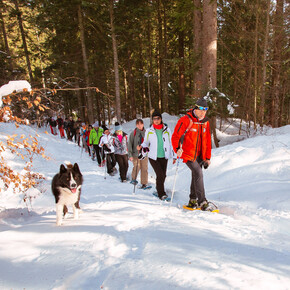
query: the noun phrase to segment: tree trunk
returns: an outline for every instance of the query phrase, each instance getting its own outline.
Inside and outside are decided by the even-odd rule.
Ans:
[[[184,109],[185,101],[185,73],[184,54],[184,33],[185,32],[181,31],[179,33],[179,92],[179,112],[180,112]]]
[[[128,98],[129,92],[128,88],[127,73],[125,69],[123,70],[124,72],[124,91],[125,109],[124,108],[123,113],[125,116],[125,120],[129,120],[130,118],[130,108],[131,110],[129,103],[129,96]]]
[[[134,82],[134,78],[132,70],[132,54],[130,50],[128,50],[128,86],[130,105],[129,107],[131,108],[130,112],[129,116],[133,119],[137,118],[136,117],[136,110],[135,93]]]
[[[163,40],[162,33],[162,23],[161,14],[160,9],[161,11],[160,4],[160,0],[157,0],[157,17],[158,41],[157,39],[158,43],[157,50],[158,48],[157,55],[157,65],[158,85],[158,105],[159,109],[162,108],[162,97],[163,93],[162,88],[163,70],[162,66],[163,62],[162,57],[162,50],[163,52],[162,45]]]
[[[166,1],[163,1],[163,22],[162,20],[164,33],[163,36],[163,43],[162,48],[163,46],[162,57],[162,67],[163,71],[162,86],[163,96],[162,94],[163,112],[167,112],[170,113],[168,104],[169,100],[168,91],[168,74],[167,63],[168,55],[167,36],[167,24],[166,9],[165,5]]]
[[[202,79],[203,91],[205,92],[209,89],[216,88],[217,81],[216,77],[217,57],[217,2],[210,0],[203,0],[203,22],[202,29],[203,39],[202,68]],[[211,128],[214,139],[215,146],[219,147],[218,139],[216,133],[216,117],[214,114],[211,119]],[[216,109],[213,105],[212,111],[216,111]]]
[[[203,43],[202,66],[202,84],[205,91],[211,88],[216,88],[216,77],[217,55],[217,2],[210,0],[203,0],[203,23],[202,27]]]
[[[270,18],[270,14],[271,0],[268,0],[267,3],[266,17],[267,17],[265,34],[264,43],[264,47],[262,65],[262,72],[263,70],[262,77],[262,82],[261,95],[261,99],[259,111],[259,116],[260,126],[263,126],[264,124],[264,110],[265,104],[266,84],[267,77],[266,73],[267,71],[266,66],[267,56],[268,46],[269,32]]]
[[[9,63],[10,74],[13,70],[13,64],[11,56],[11,54],[9,46],[8,39],[6,31],[5,23],[4,18],[2,14],[2,12],[0,9],[0,20],[2,28],[3,38],[4,42],[5,52],[6,52]]]
[[[83,18],[81,5],[79,5],[78,8],[78,17],[80,33],[80,37],[82,52],[84,70],[86,87],[90,87],[90,78],[89,74],[88,61],[86,51],[85,38],[85,34],[83,22]],[[93,97],[92,91],[88,89],[87,92],[87,111],[88,115],[89,123],[93,124],[95,120],[94,116]],[[79,99],[80,95],[78,95]]]
[[[19,9],[18,0],[14,0],[14,3],[17,16],[18,23],[21,35],[26,61],[28,72],[31,85],[33,82],[33,78],[31,66],[28,49],[27,46],[26,38],[24,30],[23,23],[21,15],[22,15],[21,11]]]
[[[148,29],[148,35],[147,39],[149,44],[148,45],[148,49],[149,65],[149,69],[147,66],[147,74],[148,78],[146,80],[148,91],[149,105],[148,103],[149,112],[149,116],[150,118],[153,112],[152,104],[151,100],[155,100],[156,99],[155,94],[155,90],[151,90],[153,89],[153,83],[152,81],[150,86],[150,76],[151,74],[152,78],[154,77],[153,72],[153,55],[152,50],[153,52],[151,36],[152,36],[152,28],[150,20],[150,15],[148,15],[148,21],[147,25]],[[148,5],[150,5],[149,2]],[[146,83],[145,86],[146,88]],[[145,114],[144,117],[146,116]]]
[[[283,33],[283,10],[284,0],[277,0],[276,6],[276,10],[274,20],[274,43],[273,66],[273,89],[272,96],[271,119],[271,125],[274,127],[278,127],[279,122],[280,110],[280,101],[279,94],[280,96],[281,74],[281,57],[282,53]]]
[[[114,59],[114,63],[115,83],[115,88],[116,108],[116,116],[119,123],[121,123],[121,108],[120,89],[119,73],[118,64],[118,57],[117,44],[115,31],[114,20],[114,10],[113,12],[114,6],[114,0],[110,0],[110,8],[109,6],[110,18],[111,32],[113,51]]]
[[[258,45],[258,31],[259,21],[259,17],[258,0],[256,2],[256,15],[255,30],[255,34],[254,53],[254,103],[253,113],[254,121],[254,128],[256,131],[257,119],[257,106],[258,88]]]
[[[202,74],[201,65],[202,67],[201,58],[202,36],[202,18],[201,9],[202,3],[201,5],[201,0],[194,0],[194,28],[193,35],[194,33],[193,44],[193,50],[195,63],[194,66],[195,67],[194,72],[193,81],[194,85],[193,86],[193,96],[196,98],[200,98],[201,94],[202,86]]]

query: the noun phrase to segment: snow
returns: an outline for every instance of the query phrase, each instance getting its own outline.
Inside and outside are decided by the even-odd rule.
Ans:
[[[213,150],[212,164],[204,173],[207,198],[220,207],[220,214],[199,211],[193,212],[183,210],[182,205],[187,203],[190,183],[190,172],[185,164],[180,162],[173,204],[162,202],[151,195],[154,189],[145,191],[138,189],[133,196],[133,185],[120,183],[117,176],[104,178],[104,168],[101,168],[73,143],[45,133],[46,128],[39,129],[22,125],[16,131],[13,123],[0,124],[0,141],[4,141],[6,134],[40,134],[39,140],[52,160],[46,161],[39,157],[34,158],[34,170],[43,174],[46,178],[38,189],[30,192],[32,203],[28,208],[21,200],[22,194],[12,194],[9,190],[0,194],[0,268],[0,289],[206,289],[290,289],[290,152],[290,126],[264,130],[263,134],[230,144],[230,140],[238,140],[233,126],[218,135],[223,144],[223,136],[227,139],[224,146]],[[72,208],[60,228],[56,226],[56,216],[54,200],[50,188],[51,179],[65,160],[78,163],[84,176],[84,182],[80,204],[82,209],[79,220],[73,220]],[[168,164],[166,187],[170,195],[176,169],[170,160]],[[19,169],[22,161],[10,153],[6,155],[12,168]],[[178,118],[164,113],[163,118],[173,131]],[[135,121],[123,124],[124,131],[129,133],[134,129]],[[154,185],[154,172],[149,164],[149,182]],[[149,127],[149,119],[145,119],[145,127]],[[130,162],[129,174],[133,168]]]
[[[2,105],[2,97],[6,96],[14,92],[22,92],[25,88],[27,91],[31,91],[31,86],[28,81],[24,80],[18,80],[16,81],[9,81],[9,83],[4,85],[0,87],[0,108]]]

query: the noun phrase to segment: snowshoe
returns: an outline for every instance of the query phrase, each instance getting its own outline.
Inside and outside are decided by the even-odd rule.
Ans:
[[[196,199],[190,199],[188,204],[187,207],[190,208],[195,209],[199,208],[198,204]]]
[[[190,201],[188,205],[183,205],[183,208],[187,210],[199,210],[213,212],[219,213],[219,210],[217,206],[211,202],[206,201],[202,202],[199,206],[190,207],[191,204]]]
[[[138,183],[138,181],[136,180],[132,180],[131,179],[130,184],[137,185]]]
[[[148,189],[151,189],[153,187],[150,185],[143,184],[139,187],[137,188],[141,189],[146,190]]]
[[[172,199],[165,194],[161,197],[160,198],[157,192],[153,192],[153,195],[163,201],[165,201],[170,202],[171,200]]]

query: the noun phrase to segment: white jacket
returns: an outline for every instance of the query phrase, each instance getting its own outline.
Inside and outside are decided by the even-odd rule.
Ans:
[[[149,148],[148,157],[154,160],[157,160],[157,135],[153,126],[153,124],[152,126],[146,130],[143,143],[141,145],[144,149],[145,147]],[[173,158],[171,157],[176,158],[176,154],[174,153],[173,148],[171,142],[171,132],[169,128],[166,124],[163,124],[163,130],[162,134],[163,142],[163,146],[165,154],[165,159]]]
[[[105,150],[105,154],[110,153],[114,153],[114,148],[113,141],[114,143],[114,138],[110,133],[109,135],[103,134],[100,139],[99,146],[100,147],[101,147],[106,144],[107,146],[108,144],[108,146],[111,151],[112,152],[109,152]]]

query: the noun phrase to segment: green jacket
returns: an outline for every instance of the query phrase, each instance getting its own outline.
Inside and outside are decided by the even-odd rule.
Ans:
[[[98,145],[101,137],[103,133],[103,130],[100,126],[97,131],[93,128],[90,133],[89,140],[89,144],[92,145]]]

